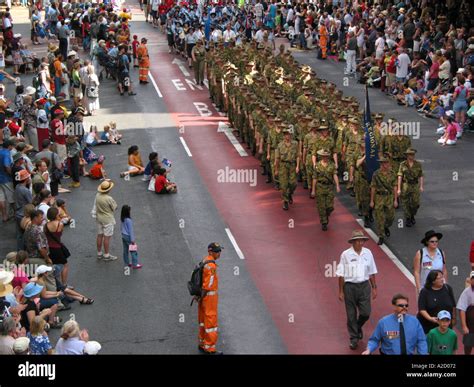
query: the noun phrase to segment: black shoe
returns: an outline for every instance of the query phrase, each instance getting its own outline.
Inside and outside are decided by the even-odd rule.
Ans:
[[[292,195],[289,195],[289,204],[293,204],[293,200]]]
[[[129,92],[128,94],[129,96],[133,96],[137,95],[137,94],[133,92]]]
[[[309,188],[308,185],[307,181],[305,181],[303,185],[303,188],[306,190]]]
[[[322,224],[322,229],[323,231],[327,231],[328,229],[328,228],[327,224]]]
[[[359,218],[360,217],[364,215],[363,214],[360,210],[358,213]]]
[[[412,225],[415,225],[416,224],[415,217],[412,217],[411,220]]]
[[[355,197],[356,195],[354,191],[352,190],[351,189],[350,194],[351,197]]]
[[[275,187],[274,185],[275,190],[279,190],[280,188],[280,187],[279,183],[275,183]]]
[[[390,235],[390,231],[388,227],[385,227],[385,231],[384,229],[386,237],[390,237],[391,233]]]
[[[406,227],[411,227],[412,225],[411,219],[409,218],[407,218],[406,221]]]
[[[288,202],[285,201],[283,204],[283,210],[288,210],[289,209]]]
[[[369,228],[370,226],[370,222],[368,217],[364,217],[364,226],[365,228]]]
[[[351,350],[356,350],[358,346],[358,340],[356,339],[354,339],[350,341],[350,346],[349,346]]]
[[[383,237],[379,237],[379,239],[377,243],[377,245],[383,245],[384,243],[384,239]]]

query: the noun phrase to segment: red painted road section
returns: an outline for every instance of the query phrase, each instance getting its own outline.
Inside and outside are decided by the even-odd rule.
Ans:
[[[260,175],[259,163],[253,156],[241,157],[224,134],[217,132],[218,122],[223,120],[212,106],[207,89],[191,91],[177,65],[171,63],[177,56],[168,53],[165,36],[151,29],[148,35],[152,65],[151,71],[163,95],[168,110],[172,115],[178,127],[184,124],[184,137],[192,153],[194,161],[222,217],[231,230],[246,258],[245,263],[290,353],[297,354],[344,354],[355,353],[348,348],[349,344],[344,306],[338,299],[337,278],[333,277],[335,267],[342,251],[350,246],[347,241],[353,229],[361,229],[352,215],[336,199],[336,208],[330,220],[328,233],[321,231],[314,200],[307,199],[308,192],[299,185],[295,197],[295,202],[288,212],[282,211],[279,192],[275,191]],[[373,330],[379,318],[391,312],[391,298],[395,293],[402,292],[410,296],[412,313],[416,308],[415,288],[371,239],[366,245],[374,254],[379,273],[377,277],[379,295],[373,303],[372,317],[365,327],[365,337],[359,348],[358,354],[365,348],[366,339]],[[218,183],[217,171],[226,167],[234,169],[257,169],[258,183],[255,187],[241,183]],[[211,117],[201,117],[192,102],[206,103],[213,113]],[[179,78],[188,90],[179,92],[170,80]]]

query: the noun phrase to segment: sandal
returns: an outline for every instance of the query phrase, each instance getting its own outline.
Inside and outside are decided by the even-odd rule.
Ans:
[[[80,300],[80,304],[83,304],[90,305],[94,303],[94,299],[83,297],[81,301]]]
[[[52,323],[50,323],[50,329],[61,329],[63,326],[63,324],[56,322]]]

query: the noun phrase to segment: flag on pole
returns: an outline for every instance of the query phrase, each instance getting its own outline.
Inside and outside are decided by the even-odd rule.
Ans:
[[[378,145],[376,142],[375,134],[374,130],[371,116],[368,89],[367,84],[365,88],[366,94],[365,100],[364,117],[365,145],[366,145],[366,159],[367,177],[369,182],[371,182],[373,173],[379,168],[378,155]]]

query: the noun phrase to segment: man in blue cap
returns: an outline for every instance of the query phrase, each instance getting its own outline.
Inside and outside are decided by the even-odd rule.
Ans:
[[[223,248],[219,243],[213,242],[208,245],[208,255],[203,259],[202,280],[202,289],[201,296],[198,303],[199,341],[199,349],[202,353],[213,355],[222,353],[215,350],[218,338],[218,284],[217,267],[216,262],[220,257],[221,252]]]

